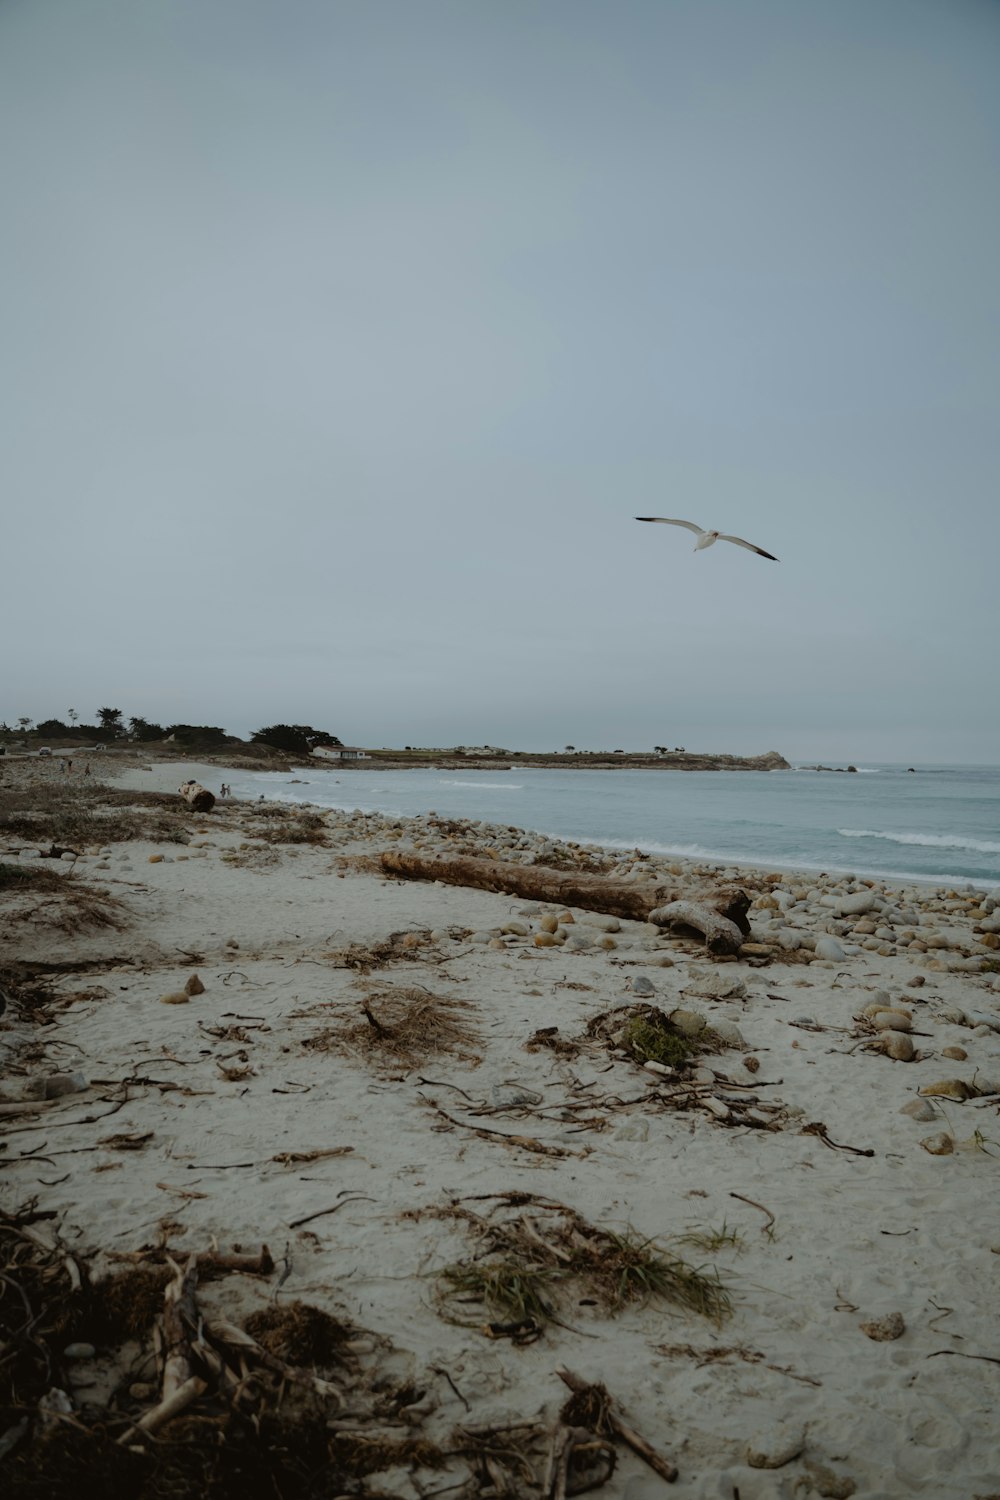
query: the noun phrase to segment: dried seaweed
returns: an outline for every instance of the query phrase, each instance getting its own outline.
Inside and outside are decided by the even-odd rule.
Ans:
[[[459,1055],[471,1058],[479,1040],[477,1030],[468,1018],[473,1005],[458,998],[438,996],[421,987],[366,987],[359,1014],[346,1017],[304,1041],[303,1045],[311,1049],[359,1052],[375,1061],[410,1066],[430,1057],[441,1055]]]
[[[21,919],[70,933],[96,927],[120,929],[126,925],[127,909],[123,903],[103,888],[85,884],[71,871],[59,872],[33,864],[29,865],[0,863],[0,894],[22,900],[24,906],[15,912]]]
[[[559,1322],[558,1309],[566,1291],[590,1298],[609,1315],[651,1301],[676,1305],[721,1323],[731,1311],[731,1297],[715,1269],[691,1265],[654,1240],[640,1236],[630,1229],[619,1233],[594,1226],[563,1204],[537,1203],[554,1217],[545,1221],[523,1214],[498,1222],[455,1204],[440,1213],[468,1224],[480,1246],[477,1257],[448,1266],[440,1273],[439,1304],[452,1321],[482,1327],[482,1319],[470,1321],[458,1311],[471,1303],[482,1305],[489,1317],[508,1325],[541,1328],[547,1322]]]

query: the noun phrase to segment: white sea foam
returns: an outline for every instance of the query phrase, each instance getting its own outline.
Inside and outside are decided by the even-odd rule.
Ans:
[[[522,790],[524,785],[509,782],[463,781],[458,780],[440,779],[437,785],[461,788],[483,789]]]
[[[849,838],[867,838],[887,840],[894,843],[939,848],[950,848],[981,853],[1000,853],[1000,843],[957,836],[916,833],[902,833],[861,829],[837,829],[839,835]]]

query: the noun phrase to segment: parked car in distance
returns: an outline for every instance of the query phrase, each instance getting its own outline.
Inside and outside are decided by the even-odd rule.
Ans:
[[[38,755],[42,757],[50,757],[52,753],[51,748],[43,747],[38,749]]]

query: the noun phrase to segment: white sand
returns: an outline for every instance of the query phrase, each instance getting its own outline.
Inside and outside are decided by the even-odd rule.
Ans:
[[[80,1249],[124,1253],[155,1242],[165,1220],[175,1252],[265,1243],[291,1266],[279,1297],[318,1303],[393,1341],[398,1362],[427,1392],[425,1433],[438,1439],[459,1423],[554,1419],[567,1394],[555,1373],[560,1364],[606,1385],[630,1423],[678,1466],[677,1500],[762,1500],[840,1494],[968,1499],[1000,1491],[1000,1325],[995,1288],[1000,1262],[999,1127],[996,1103],[941,1101],[938,1119],[921,1123],[899,1111],[934,1079],[1000,1077],[1000,1034],[942,1020],[948,1006],[1000,1014],[994,976],[935,972],[908,959],[863,953],[839,964],[714,964],[691,942],[667,942],[641,923],[622,923],[612,951],[597,948],[603,919],[577,909],[573,931],[595,939],[585,950],[535,948],[531,934],[494,947],[469,939],[516,919],[535,932],[543,910],[511,897],[447,886],[392,882],[347,866],[342,856],[378,847],[358,837],[335,849],[285,845],[260,869],[225,862],[247,840],[240,808],[198,818],[192,846],[121,844],[77,867],[121,897],[136,915],[128,930],[57,941],[59,954],[99,965],[56,982],[65,993],[101,986],[107,994],[67,1006],[37,1072],[82,1069],[93,1086],[38,1116],[6,1120],[7,1204],[36,1195]],[[427,1213],[460,1197],[516,1191],[551,1196],[600,1226],[657,1239],[696,1264],[716,1266],[735,1302],[724,1326],[657,1302],[610,1317],[569,1298],[556,1325],[526,1348],[445,1322],[434,1304],[435,1272],[476,1252],[463,1226]],[[655,1098],[656,1077],[590,1041],[574,1060],[524,1046],[537,1027],[579,1039],[591,1017],[631,1000],[637,979],[652,981],[653,1003],[735,1021],[747,1042],[705,1062],[774,1106],[777,1129],[726,1128],[703,1107],[673,1110]],[[470,1057],[434,1057],[410,1069],[308,1044],[326,1029],[380,1008],[393,987],[414,986],[467,1003],[479,1037]],[[903,1065],[858,1048],[855,1017],[880,989],[912,1010],[921,1060]],[[328,955],[400,932],[441,935],[366,978]],[[641,1460],[622,1448],[616,1474],[600,1493],[637,1500],[667,1492]],[[122,775],[117,785],[173,789],[190,776],[218,786],[219,769],[177,763]],[[275,1287],[232,1276],[210,1290],[231,1318],[266,1301]],[[749,1466],[748,1444],[776,1449],[790,1433],[801,1453],[776,1470]],[[874,1342],[858,1325],[897,1311],[906,1324],[900,1339]],[[681,1243],[679,1236],[724,1228],[739,1238],[713,1251]],[[3,1038],[9,1061],[37,1032],[14,1015]],[[196,971],[207,989],[184,1006],[159,1003]],[[741,979],[744,998],[699,998],[701,982]],[[113,1134],[153,1132],[144,1150],[117,1151],[97,1143]],[[283,1165],[275,1157],[342,1147],[351,1154]],[[948,1131],[961,1149],[931,1156],[919,1142]],[[802,1126],[821,1121],[833,1143],[873,1151],[871,1157],[833,1148]],[[20,957],[41,958],[46,938],[20,934]],[[397,1471],[384,1492],[413,1497],[423,1492]],[[548,1155],[502,1137],[526,1137],[562,1155]],[[967,1060],[942,1059],[941,1048],[958,1045]],[[449,1481],[422,1474],[428,1493]],[[293,1221],[344,1204],[296,1229]]]

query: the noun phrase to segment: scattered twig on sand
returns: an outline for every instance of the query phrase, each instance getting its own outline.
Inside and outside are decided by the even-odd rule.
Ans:
[[[309,1214],[293,1221],[289,1221],[289,1228],[297,1228],[318,1218],[332,1214],[351,1203],[358,1201],[369,1201],[373,1202],[377,1200],[367,1195],[356,1194],[350,1197],[346,1197],[332,1207]]]
[[[974,1360],[988,1362],[1000,1365],[1000,1358],[989,1356],[976,1355],[950,1349],[946,1350],[935,1351],[925,1357],[929,1358],[943,1356],[948,1356],[961,1357]]]
[[[875,1151],[871,1148],[856,1148],[852,1146],[835,1142],[829,1137],[826,1126],[821,1122],[813,1122],[803,1125],[801,1133],[815,1135],[826,1145],[831,1149],[844,1151],[866,1157],[875,1157]]]
[[[739,1193],[730,1192],[729,1196],[733,1198],[746,1203],[758,1209],[766,1215],[768,1222],[762,1228],[762,1232],[769,1238],[773,1238],[773,1227],[776,1221],[775,1215],[762,1204]]]
[[[514,1147],[518,1147],[537,1154],[561,1158],[585,1155],[590,1152],[579,1153],[560,1147],[547,1145],[530,1136],[511,1134],[457,1119],[446,1112],[434,1101],[428,1098],[424,1100],[438,1115],[451,1124],[468,1130],[481,1137],[496,1138]]]
[[[333,1158],[353,1153],[354,1146],[342,1146],[333,1148],[319,1149],[310,1151],[277,1153],[270,1160],[285,1166],[311,1163],[322,1159]]]

